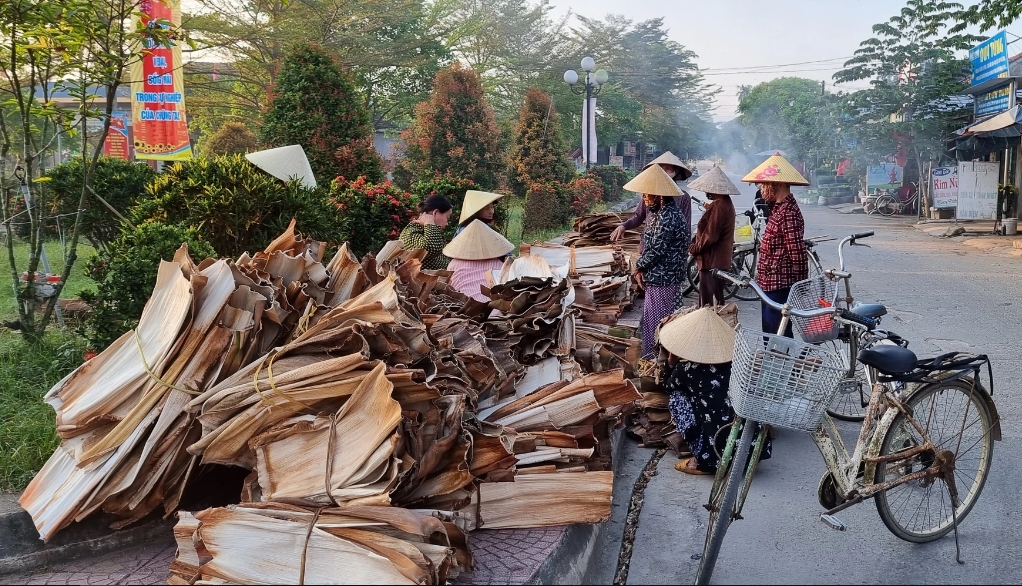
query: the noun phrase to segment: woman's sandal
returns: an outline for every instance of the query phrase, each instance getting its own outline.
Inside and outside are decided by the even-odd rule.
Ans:
[[[697,468],[696,459],[693,457],[678,461],[675,465],[675,470],[692,475],[713,475],[713,472],[704,471]]]

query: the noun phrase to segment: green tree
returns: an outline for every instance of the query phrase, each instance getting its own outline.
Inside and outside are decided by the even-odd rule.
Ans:
[[[229,122],[224,123],[215,133],[202,143],[201,154],[212,156],[230,154],[243,154],[254,151],[258,146],[258,138],[243,122]]]
[[[952,16],[959,24],[951,28],[949,32],[954,33],[959,33],[963,31],[970,25],[979,25],[982,32],[995,28],[1007,27],[1022,15],[1022,3],[1017,0],[982,0],[966,8],[959,5],[958,10],[953,12]]]
[[[296,144],[303,145],[315,175],[324,180],[337,176],[355,177],[364,175],[371,181],[380,181],[383,176],[381,159],[372,146],[373,130],[363,100],[356,90],[350,72],[341,69],[325,50],[308,44],[296,44],[285,58],[281,72],[271,96],[269,108],[264,116],[260,137],[262,144],[268,148]]]
[[[0,110],[0,197],[10,272],[17,295],[21,331],[27,339],[38,341],[48,324],[62,288],[77,261],[77,249],[86,206],[93,194],[91,183],[109,128],[118,88],[126,81],[129,67],[142,57],[142,42],[168,46],[179,31],[168,22],[158,22],[156,26],[136,27],[132,17],[138,16],[141,0],[110,0],[99,3],[83,0],[8,0],[0,5],[0,103],[11,106]],[[58,135],[77,136],[88,162],[84,170],[63,273],[55,295],[40,303],[36,297],[33,280],[23,284],[19,278],[23,268],[32,274],[40,270],[45,232],[45,212],[50,205],[44,179],[46,162]],[[14,154],[25,174],[26,190],[32,201],[23,220],[30,222],[28,267],[19,266],[13,253],[12,206],[22,201],[8,162]],[[55,92],[65,90],[77,100],[77,117],[57,108],[50,99]],[[101,131],[94,137],[88,132],[90,119],[102,121]]]
[[[498,175],[502,169],[500,134],[493,111],[484,94],[479,74],[457,63],[437,74],[430,99],[416,106],[416,118],[414,124],[401,135],[404,141],[404,159],[401,163],[414,182],[420,178],[440,175],[472,180],[484,190],[497,188]]]
[[[88,199],[79,229],[84,237],[99,251],[105,251],[111,242],[119,238],[125,225],[124,216],[145,193],[147,186],[158,175],[149,165],[108,157],[101,157],[95,166],[90,187],[97,193]],[[55,167],[47,173],[49,190],[52,197],[52,213],[68,216],[76,212],[80,197],[80,191],[88,161],[82,157],[76,157]]]
[[[839,108],[839,97],[824,91],[821,82],[797,77],[782,77],[755,86],[748,90],[740,100],[738,109],[741,123],[749,132],[750,147],[755,152],[773,148],[782,148],[796,160],[813,161],[817,158],[831,158],[841,147],[840,142],[835,141],[835,130]]]
[[[324,47],[342,64],[353,71],[357,85],[365,97],[376,130],[390,123],[408,120],[414,105],[428,96],[431,80],[436,71],[450,60],[450,54],[441,42],[433,9],[425,0],[304,0],[300,2],[273,0],[198,0],[199,8],[182,22],[200,50],[226,55],[215,76],[210,68],[195,68],[188,80],[190,95],[189,109],[204,131],[211,132],[228,119],[255,119],[265,110],[269,94],[276,85],[287,49],[297,38]]]
[[[567,158],[567,152],[555,130],[558,125],[558,118],[550,96],[535,88],[531,88],[526,95],[519,116],[513,139],[508,165],[509,178],[511,187],[517,195],[524,196],[529,185],[538,181],[568,181],[574,173],[572,167]]]
[[[285,183],[259,170],[241,155],[227,155],[215,157],[203,157],[175,164],[156,178],[148,187],[145,197],[140,199],[129,215],[129,219],[137,226],[149,221],[196,231],[202,239],[211,244],[220,257],[237,257],[242,253],[260,250],[286,229],[293,217],[297,220],[297,228],[303,233],[324,241],[334,242],[338,241],[336,207],[329,199],[328,186],[325,181],[315,190],[305,189],[297,180]]]
[[[874,37],[862,42],[854,57],[833,77],[839,82],[869,80],[871,88],[853,93],[848,98],[848,110],[854,117],[851,130],[858,141],[860,154],[873,161],[892,154],[901,144],[909,148],[921,178],[925,161],[941,158],[945,151],[945,140],[954,129],[953,120],[963,113],[961,106],[948,98],[966,88],[969,64],[961,55],[981,39],[973,35],[950,32],[951,14],[962,6],[954,3],[925,0],[909,0],[900,13],[885,22],[873,26]]]

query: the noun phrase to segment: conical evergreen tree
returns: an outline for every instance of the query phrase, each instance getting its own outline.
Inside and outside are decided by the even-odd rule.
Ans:
[[[316,177],[323,182],[342,175],[350,179],[363,175],[371,181],[379,181],[383,179],[382,161],[372,146],[373,129],[363,97],[357,93],[351,72],[338,66],[327,52],[316,46],[307,44],[296,44],[285,57],[276,84],[270,96],[270,105],[264,117],[260,138],[263,148],[269,148],[297,144],[304,148]]]
[[[500,148],[500,132],[492,109],[486,100],[479,75],[472,70],[456,64],[437,73],[430,99],[416,106],[416,119],[414,124],[403,133],[404,149],[403,173],[409,174],[412,181],[437,175],[472,180],[482,189],[491,190],[496,188],[502,164]]]
[[[512,148],[508,165],[510,185],[516,194],[524,195],[529,186],[535,183],[550,181],[568,182],[574,173],[567,156],[567,152],[558,133],[558,117],[549,95],[534,87],[527,92],[519,116],[517,126],[514,132]]]

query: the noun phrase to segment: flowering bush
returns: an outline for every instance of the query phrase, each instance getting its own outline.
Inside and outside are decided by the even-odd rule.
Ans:
[[[331,185],[330,198],[338,210],[339,228],[340,239],[347,241],[355,254],[360,257],[366,253],[378,251],[387,241],[397,239],[401,231],[416,215],[417,197],[399,188],[389,181],[377,184],[369,183],[363,175],[353,181],[349,181],[343,177],[337,177]]]
[[[600,182],[603,189],[603,201],[610,203],[618,201],[622,198],[623,192],[622,186],[629,180],[629,173],[622,168],[608,165],[600,165],[591,167],[585,174],[596,179]]]
[[[568,189],[570,200],[569,209],[574,216],[580,216],[585,214],[592,210],[595,206],[603,201],[604,190],[598,179],[590,177],[581,176],[576,178],[569,184]]]

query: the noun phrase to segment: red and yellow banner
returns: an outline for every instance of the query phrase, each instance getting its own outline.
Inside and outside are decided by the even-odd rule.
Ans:
[[[129,141],[129,131],[124,117],[116,112],[112,116],[108,134],[104,143],[104,155],[115,158],[127,160],[131,160],[131,145]]]
[[[184,97],[182,52],[178,42],[171,42],[169,47],[147,40],[140,49],[142,58],[134,63],[131,68],[132,114],[135,155],[139,159],[172,160],[186,160],[192,157],[187,127]],[[181,19],[180,0],[142,0],[140,7],[142,25],[149,27],[165,26],[168,22],[174,29],[180,28]]]

